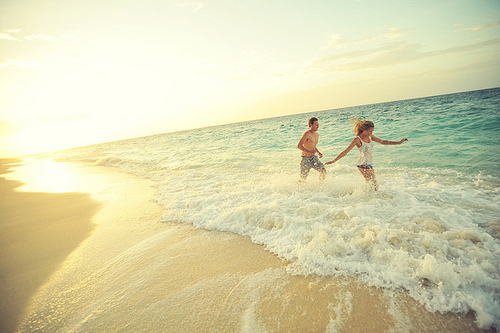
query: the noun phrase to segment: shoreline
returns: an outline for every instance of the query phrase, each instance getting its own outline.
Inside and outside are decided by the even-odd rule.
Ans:
[[[55,193],[39,191],[30,177],[37,174],[37,163],[17,161],[25,166],[5,169],[5,160],[1,160],[0,177],[6,177],[8,188],[1,187],[2,193],[11,193],[11,199],[3,211],[7,218],[2,220],[2,229],[8,220],[11,234],[30,233],[48,228],[45,224],[35,225],[34,215],[51,225],[61,222],[56,229],[76,236],[67,238],[52,232],[46,234],[46,244],[56,247],[64,243],[64,250],[41,247],[35,254],[53,265],[43,265],[46,272],[31,289],[27,287],[18,276],[31,277],[37,268],[33,261],[22,268],[10,262],[9,275],[2,276],[2,293],[8,291],[20,301],[18,306],[5,306],[0,314],[3,322],[6,312],[17,321],[3,328],[18,326],[20,331],[39,330],[57,331],[78,330],[82,331],[103,330],[135,331],[140,330],[203,331],[263,331],[274,332],[297,331],[382,332],[401,329],[424,331],[455,331],[484,332],[475,325],[473,315],[435,314],[429,312],[403,292],[393,292],[364,285],[351,278],[308,276],[292,276],[285,271],[287,264],[260,245],[253,244],[249,238],[229,233],[198,229],[184,223],[161,223],[162,208],[152,201],[155,192],[152,181],[132,176],[111,168],[77,164],[65,164],[74,174],[74,183],[69,192]],[[33,252],[26,239],[8,242],[2,235],[2,244],[21,260],[28,260]],[[28,215],[12,214],[24,209]],[[0,264],[9,264],[4,256]]]

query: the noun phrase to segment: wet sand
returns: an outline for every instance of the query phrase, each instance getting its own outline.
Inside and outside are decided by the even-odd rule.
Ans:
[[[161,222],[162,209],[152,201],[155,191],[153,182],[122,173],[110,168],[70,164],[64,164],[71,174],[59,188],[60,193],[49,192],[65,172],[54,173],[52,181],[43,183],[40,170],[54,170],[54,164],[41,165],[31,161],[17,161],[25,166],[7,169],[5,163],[17,162],[4,160],[0,170],[1,176],[0,196],[7,199],[0,202],[1,298],[8,300],[0,306],[1,331],[9,332],[50,331],[103,331],[126,332],[149,331],[205,332],[481,332],[474,323],[474,315],[434,314],[427,311],[402,291],[391,291],[370,287],[346,277],[292,276],[287,271],[288,264],[245,237],[224,232],[201,230],[185,224]]]
[[[89,193],[58,193],[22,192],[15,190],[24,184],[18,181],[1,179],[0,184],[0,289],[0,320],[2,331],[13,331],[20,320],[22,313],[30,298],[45,281],[55,272],[70,253],[75,250],[82,241],[90,235],[94,226],[91,219],[100,207],[100,203],[92,199]],[[1,174],[8,172],[9,167],[3,164],[0,170]],[[3,160],[3,162],[17,162],[13,160]]]

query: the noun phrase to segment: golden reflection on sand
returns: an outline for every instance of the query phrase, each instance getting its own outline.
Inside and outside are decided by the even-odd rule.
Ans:
[[[81,191],[81,178],[75,173],[75,168],[70,167],[67,163],[55,162],[49,159],[37,160],[29,161],[29,167],[25,165],[19,165],[10,169],[16,173],[3,175],[4,178],[9,179],[21,178],[26,181],[24,185],[21,186],[16,190],[26,192],[46,192],[55,193],[76,192]],[[15,178],[9,177],[15,175]]]

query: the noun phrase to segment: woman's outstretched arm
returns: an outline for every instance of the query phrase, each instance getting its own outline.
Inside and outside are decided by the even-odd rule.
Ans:
[[[379,138],[373,135],[371,135],[371,139],[376,142],[377,142],[383,145],[397,145],[401,144],[406,141],[408,141],[408,139],[406,138],[402,139],[399,141],[392,141],[379,139]]]
[[[337,161],[348,154],[352,149],[355,145],[356,146],[359,141],[359,140],[357,137],[353,139],[348,147],[343,151],[333,160],[325,163],[327,165],[335,163]]]

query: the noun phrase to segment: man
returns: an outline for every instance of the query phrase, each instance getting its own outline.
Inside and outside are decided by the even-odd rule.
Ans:
[[[316,147],[319,140],[319,135],[317,132],[319,128],[319,123],[317,118],[313,117],[309,119],[309,125],[310,129],[304,133],[299,142],[297,146],[302,152],[301,156],[300,173],[302,180],[306,179],[311,168],[313,168],[319,172],[320,172],[319,178],[322,180],[326,177],[326,170],[322,162],[318,159],[323,157],[323,156]]]

